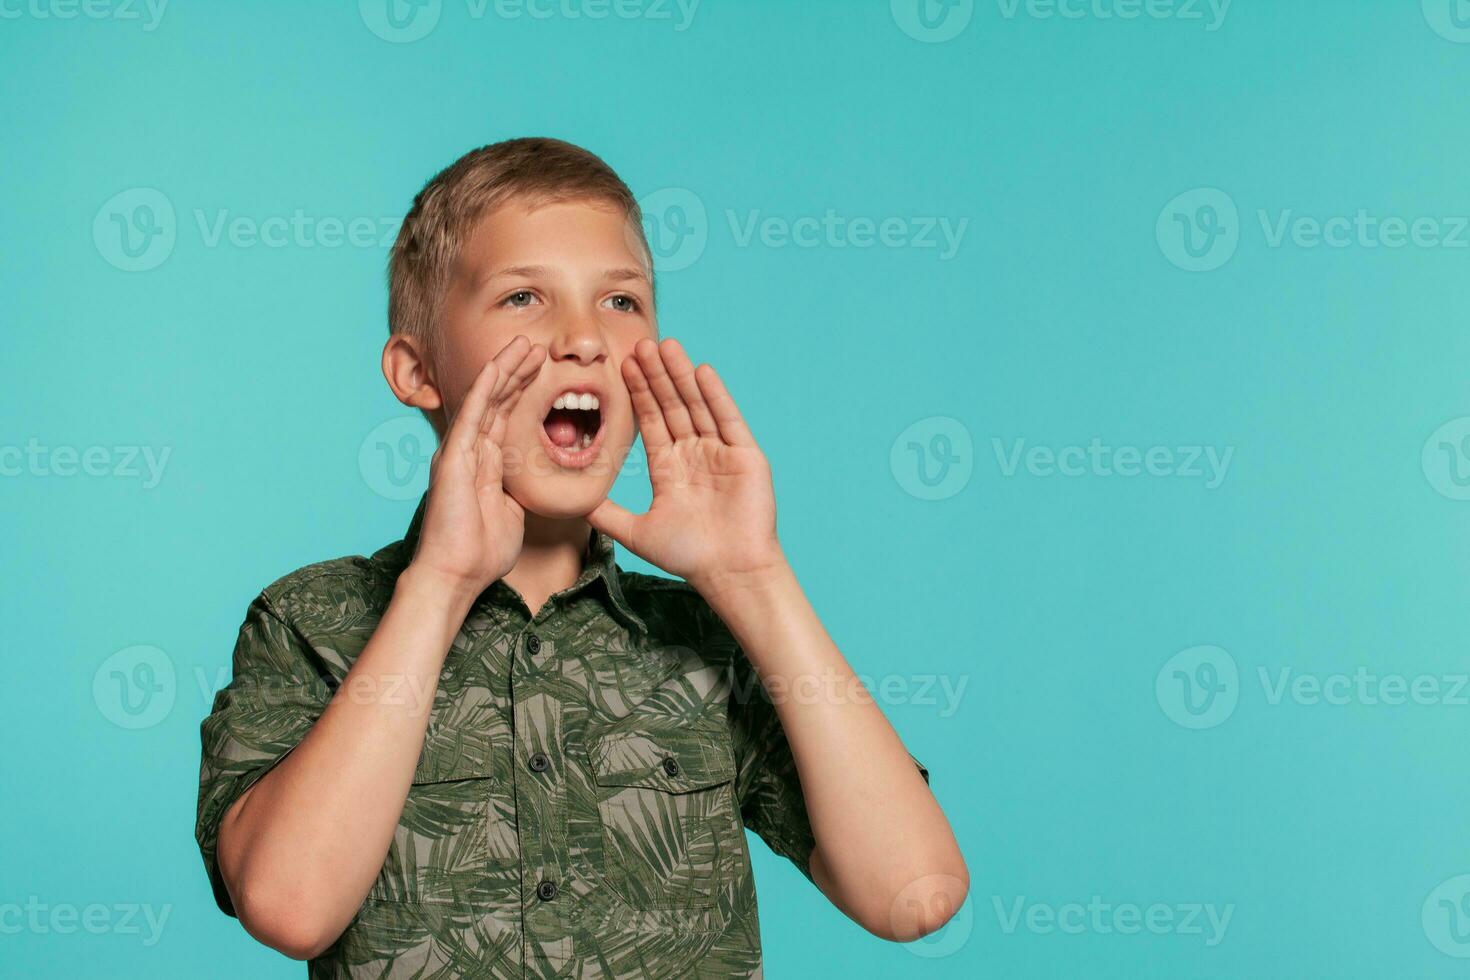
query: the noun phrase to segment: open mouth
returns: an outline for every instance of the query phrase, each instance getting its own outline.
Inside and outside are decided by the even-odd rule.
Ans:
[[[556,397],[542,424],[542,428],[546,447],[553,460],[563,467],[579,468],[588,465],[596,454],[602,431],[602,414],[598,396],[588,391],[568,390]]]

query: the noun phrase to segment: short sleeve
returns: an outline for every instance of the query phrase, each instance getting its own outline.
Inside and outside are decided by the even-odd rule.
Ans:
[[[236,914],[220,874],[217,859],[219,826],[225,814],[238,799],[301,741],[327,704],[331,691],[313,666],[314,657],[306,643],[276,611],[264,593],[250,603],[233,652],[233,677],[229,685],[217,693],[210,713],[201,724],[202,759],[195,834],[219,908],[231,916]]]
[[[707,610],[705,643],[729,658],[732,687],[729,704],[732,739],[737,771],[735,789],[743,822],[776,853],[788,858],[807,879],[813,881],[810,860],[815,841],[794,756],[773,702],[755,670],[728,629],[711,610]],[[929,771],[916,759],[912,760],[927,783]]]

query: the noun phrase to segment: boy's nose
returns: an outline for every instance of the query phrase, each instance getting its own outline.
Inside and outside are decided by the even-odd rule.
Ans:
[[[601,328],[594,318],[589,316],[571,317],[558,328],[547,347],[549,358],[559,361],[568,360],[584,365],[591,365],[607,357],[608,353]]]

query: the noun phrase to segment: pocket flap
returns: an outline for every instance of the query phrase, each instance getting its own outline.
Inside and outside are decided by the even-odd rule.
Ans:
[[[721,784],[735,778],[735,765],[729,747],[727,733],[720,729],[686,729],[670,731],[644,731],[610,732],[594,740],[590,748],[590,759],[596,780],[600,785],[641,787],[681,793]]]
[[[427,735],[412,781],[415,784],[435,783],[487,777],[491,775],[490,748],[488,737],[440,730]]]

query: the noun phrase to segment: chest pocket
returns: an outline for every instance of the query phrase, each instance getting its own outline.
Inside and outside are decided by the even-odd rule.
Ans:
[[[491,857],[491,837],[498,827],[509,826],[495,816],[494,789],[502,784],[491,770],[492,751],[488,734],[432,722],[380,875],[368,895],[380,901],[419,904],[468,904],[475,888],[481,886]]]
[[[631,907],[638,909],[713,907],[721,887],[741,860],[743,840],[732,796],[735,765],[724,729],[683,728],[608,732],[589,743],[589,759],[596,788],[603,846],[603,873],[609,886]]]

